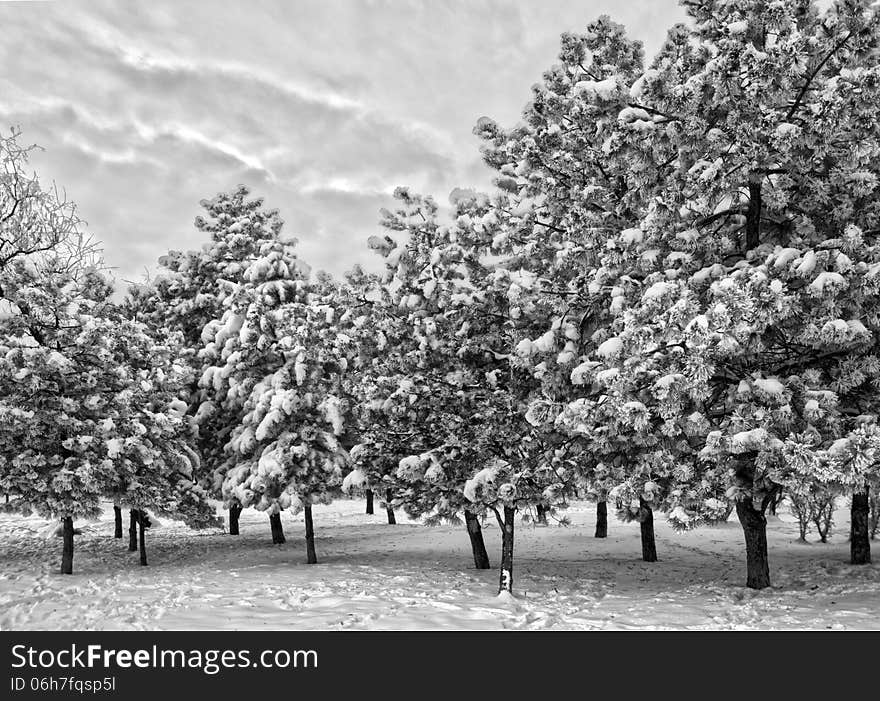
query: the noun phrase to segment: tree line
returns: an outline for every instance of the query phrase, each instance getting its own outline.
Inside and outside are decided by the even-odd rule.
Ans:
[[[74,518],[93,516],[104,499],[115,503],[119,538],[126,507],[144,565],[147,511],[183,519],[195,528],[218,524],[212,500],[224,502],[232,535],[245,507],[268,514],[273,542],[284,542],[281,511],[304,512],[307,562],[317,563],[312,506],[354,491],[378,498],[393,523],[396,508],[428,522],[464,522],[477,567],[489,567],[480,521],[495,517],[502,531],[499,590],[512,593],[515,524],[524,519],[565,521],[564,508],[575,497],[597,502],[597,536],[607,535],[607,507],[640,524],[643,559],[656,560],[655,513],[682,530],[738,516],[744,535],[747,587],[770,586],[765,515],[785,497],[822,527],[822,505],[841,495],[851,499],[851,561],[867,564],[877,521],[880,264],[878,8],[865,0],[839,0],[834,3],[688,0],[688,23],[674,26],[651,63],[622,26],[602,16],[581,34],[563,33],[558,60],[534,87],[519,124],[507,130],[484,116],[474,129],[495,182],[491,193],[454,189],[443,208],[431,197],[401,186],[366,245],[382,259],[379,273],[356,267],[339,279],[310,269],[284,232],[281,216],[243,186],[204,201],[195,225],[206,241],[199,251],[170,251],[159,260],[159,272],[115,301],[97,249],[82,237],[75,209],[26,173],[27,153],[16,132],[0,141],[0,286],[0,489],[5,509],[62,519],[65,573],[72,571]]]

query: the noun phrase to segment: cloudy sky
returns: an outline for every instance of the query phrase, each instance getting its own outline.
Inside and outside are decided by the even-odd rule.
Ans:
[[[388,205],[393,187],[404,184],[444,201],[453,186],[486,188],[490,181],[471,130],[479,116],[489,115],[507,127],[517,122],[532,85],[555,60],[562,31],[580,31],[599,14],[610,14],[644,42],[649,54],[658,48],[667,27],[684,17],[675,0],[324,0],[211,2],[143,0],[136,2],[0,2],[0,127],[21,126],[25,140],[46,148],[32,162],[41,177],[55,180],[78,205],[91,233],[104,242],[105,256],[119,279],[140,279],[165,250],[197,248],[202,240],[192,223],[200,200],[243,182],[283,214],[286,232],[301,239],[301,255],[314,266],[339,273],[354,263],[374,259],[363,243],[376,229],[379,208]]]

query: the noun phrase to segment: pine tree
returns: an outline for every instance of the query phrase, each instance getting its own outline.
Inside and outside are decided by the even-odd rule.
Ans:
[[[494,512],[503,530],[501,590],[511,592],[514,521],[519,511],[528,514],[537,507],[562,506],[572,473],[564,467],[553,437],[542,433],[526,414],[527,400],[538,384],[515,351],[515,341],[524,330],[532,331],[544,311],[539,300],[522,291],[535,283],[535,276],[527,269],[522,252],[503,249],[506,228],[496,213],[503,196],[493,203],[490,198],[468,191],[454,191],[451,197],[453,212],[449,224],[439,223],[435,202],[401,188],[395,193],[400,203],[396,211],[383,213],[387,230],[401,233],[401,244],[389,235],[374,238],[370,244],[386,257],[388,273],[385,279],[392,328],[402,344],[395,346],[397,368],[379,375],[385,385],[370,402],[386,416],[391,429],[379,429],[379,441],[398,434],[400,443],[390,452],[384,442],[380,450],[393,459],[399,450],[410,450],[395,469],[386,469],[383,479],[398,481],[397,499],[414,515],[430,514],[430,520],[452,519],[465,510],[469,534],[475,535],[475,517]],[[374,464],[377,454],[360,457],[361,445],[356,460]]]
[[[646,501],[647,480],[660,487],[661,503],[675,527],[690,527],[725,513],[724,497],[734,500],[746,541],[748,587],[769,586],[765,511],[794,472],[806,465],[817,481],[834,443],[876,419],[876,268],[878,123],[872,107],[877,95],[877,11],[866,2],[842,2],[821,10],[809,2],[707,1],[686,3],[692,24],[675,26],[649,68],[643,71],[622,39],[594,46],[601,33],[592,28],[556,75],[568,102],[565,114],[591,114],[597,104],[616,119],[596,118],[584,130],[601,142],[595,162],[583,164],[597,182],[578,191],[539,154],[524,163],[519,175],[561,202],[564,212],[604,211],[613,192],[611,212],[579,224],[571,214],[558,228],[601,232],[573,279],[570,270],[559,273],[572,295],[557,307],[556,320],[578,313],[590,338],[570,379],[584,391],[561,412],[568,430],[603,428],[632,436],[637,453],[621,459],[618,489]],[[584,156],[562,143],[554,152],[557,162]],[[504,136],[485,129],[488,137],[503,145]],[[565,129],[548,119],[547,132]],[[553,84],[539,95],[548,103]]]
[[[388,235],[372,237],[368,245],[385,258],[385,275],[381,280],[359,274],[357,299],[351,299],[354,333],[361,352],[357,369],[350,377],[353,413],[357,426],[357,442],[351,450],[353,469],[342,482],[344,491],[375,490],[384,500],[390,516],[397,505],[413,518],[425,517],[428,523],[459,522],[459,514],[464,512],[476,568],[489,568],[479,521],[460,491],[462,482],[450,463],[459,456],[446,449],[450,435],[466,443],[464,416],[457,413],[458,385],[448,381],[441,356],[428,363],[425,352],[433,346],[421,330],[413,331],[414,318],[425,315],[415,306],[421,297],[412,297],[414,288],[431,296],[438,283],[419,279],[419,269],[437,253],[429,246],[438,229],[437,208],[433,200],[398,191],[399,208],[382,214]],[[413,460],[430,468],[433,451],[444,451],[444,468],[441,473],[436,459],[426,482],[424,472],[415,474],[407,468]],[[401,246],[391,236],[395,231],[403,233]],[[465,459],[456,461],[458,469],[470,469]],[[439,275],[442,270],[439,259],[434,261]],[[424,454],[424,460],[413,456]]]
[[[104,376],[92,358],[86,358],[83,350],[101,323],[91,315],[95,299],[79,293],[96,279],[98,291],[106,288],[94,268],[101,266],[99,248],[81,230],[75,205],[59,195],[57,188],[46,190],[35,174],[28,174],[28,156],[35,147],[21,146],[19,132],[0,137],[0,384],[3,398],[0,404],[0,493],[3,509],[28,513],[33,511],[62,521],[63,548],[61,572],[72,573],[74,517],[94,514],[102,485],[102,473],[90,448],[94,406],[85,406],[101,399],[90,392],[92,382]]]
[[[198,385],[198,379],[213,361],[198,356],[198,352],[206,343],[203,332],[210,336],[216,331],[205,327],[222,318],[237,287],[243,284],[248,267],[260,258],[262,247],[274,243],[293,245],[294,241],[281,238],[283,222],[277,210],[265,208],[263,198],[252,198],[249,188],[241,185],[230,192],[222,192],[200,203],[205,212],[195,218],[195,227],[207,236],[207,240],[198,251],[170,251],[159,259],[160,271],[152,280],[131,287],[126,302],[133,316],[153,329],[182,333],[183,359],[193,368],[194,378],[188,385],[189,395],[186,399],[192,414],[200,408],[198,446],[204,465],[197,481],[219,498],[225,460],[224,447],[241,417],[228,400],[222,412],[213,411],[212,394]],[[238,534],[238,518],[243,506],[234,500],[227,504],[229,534]]]
[[[604,17],[590,24],[585,35],[563,34],[558,64],[545,73],[542,82],[534,86],[520,126],[505,131],[486,116],[479,120],[474,132],[484,140],[483,152],[486,163],[498,172],[495,184],[508,195],[496,207],[496,215],[502,219],[506,233],[493,242],[493,250],[522,259],[537,282],[532,288],[533,303],[555,319],[550,329],[537,323],[534,336],[520,339],[517,352],[541,382],[541,392],[534,392],[535,412],[545,433],[565,435],[580,455],[574,463],[581,493],[597,501],[596,537],[607,537],[607,498],[625,476],[620,467],[623,460],[633,463],[644,452],[643,470],[653,463],[649,448],[633,440],[632,425],[621,428],[628,440],[618,440],[620,417],[615,407],[603,406],[606,415],[585,417],[584,407],[604,405],[607,392],[602,382],[587,381],[588,357],[608,336],[604,330],[613,318],[619,290],[593,281],[589,277],[606,252],[610,232],[629,229],[638,220],[632,206],[624,197],[630,165],[614,157],[608,147],[620,113],[620,85],[633,81],[642,73],[641,45],[626,38],[623,27]],[[648,468],[642,477],[652,488],[637,498],[637,480],[629,480],[631,494],[613,501],[622,505],[621,517],[643,521],[643,536],[650,541],[650,510],[644,506],[646,499],[659,509],[662,482]],[[567,404],[576,410],[560,416]],[[632,261],[633,273],[638,274],[638,261]],[[652,558],[653,546],[645,551]]]
[[[348,456],[340,441],[347,409],[341,396],[341,379],[347,369],[354,344],[339,325],[333,295],[324,282],[311,287],[307,280],[308,268],[296,258],[289,245],[274,241],[263,245],[260,257],[248,267],[243,284],[236,290],[223,317],[207,325],[203,336],[209,341],[201,355],[214,364],[207,368],[200,382],[211,393],[214,410],[234,409],[241,417],[225,447],[227,461],[223,469],[222,492],[224,499],[265,511],[278,521],[281,510],[305,511],[307,562],[317,563],[311,510],[314,503],[329,501],[338,491]]]
[[[106,404],[125,387],[125,380],[107,360],[113,359],[107,324],[101,316],[93,314],[98,303],[81,295],[86,286],[107,289],[96,272],[86,271],[82,276],[83,288],[66,276],[49,275],[20,260],[13,264],[14,271],[4,270],[4,295],[11,309],[0,323],[0,382],[3,398],[0,424],[4,509],[25,513],[36,512],[47,518],[61,518],[63,526],[64,548],[61,572],[72,573],[74,518],[99,514],[99,502],[114,476],[112,467],[106,464],[99,440],[101,422]]]
[[[102,499],[183,518],[196,527],[213,523],[213,508],[190,480],[197,457],[186,441],[189,427],[184,421],[180,402],[171,388],[162,392],[162,385],[173,381],[161,347],[146,335],[144,326],[125,320],[110,299],[112,287],[99,271],[87,268],[74,277],[66,273],[50,275],[24,263],[15,264],[17,276],[6,275],[5,290],[15,310],[2,321],[3,358],[0,362],[0,383],[3,387],[2,423],[3,491],[8,498],[6,509],[63,519],[64,543],[63,573],[72,573],[73,518],[97,516]]]

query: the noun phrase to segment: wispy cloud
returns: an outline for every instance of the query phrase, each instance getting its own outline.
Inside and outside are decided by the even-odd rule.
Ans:
[[[555,59],[560,32],[581,29],[599,13],[611,12],[652,49],[661,43],[664,29],[682,16],[674,0],[613,1],[548,0],[542,3],[508,0],[317,0],[207,3],[190,0],[120,3],[107,0],[74,1],[62,3],[0,3],[0,66],[0,124],[21,124],[26,138],[46,147],[33,163],[44,176],[56,179],[77,200],[93,234],[105,241],[106,257],[122,278],[136,278],[167,249],[195,247],[202,243],[192,224],[200,199],[244,182],[282,212],[288,232],[299,237],[303,256],[316,267],[340,272],[352,264],[374,259],[361,242],[375,230],[379,208],[388,205],[394,187],[403,183],[435,195],[440,202],[455,185],[487,187],[490,175],[481,162],[471,125],[484,113],[510,125],[518,119],[532,84]]]

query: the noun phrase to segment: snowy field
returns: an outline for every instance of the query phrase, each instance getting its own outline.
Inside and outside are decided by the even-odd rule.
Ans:
[[[319,565],[305,565],[302,518],[284,515],[287,544],[272,546],[267,516],[250,510],[242,513],[240,537],[216,531],[198,533],[168,520],[148,532],[149,567],[139,567],[137,554],[126,552],[127,539],[113,540],[112,508],[99,522],[79,523],[73,576],[57,575],[62,540],[51,535],[55,525],[41,519],[0,515],[0,629],[552,629],[880,629],[880,566],[853,567],[848,564],[848,512],[839,510],[830,544],[798,544],[796,523],[786,512],[769,520],[772,588],[761,591],[746,590],[742,533],[737,522],[678,535],[657,518],[659,563],[641,562],[638,525],[615,522],[611,514],[608,539],[593,539],[594,505],[578,502],[567,512],[572,522],[569,527],[517,525],[514,600],[496,598],[500,541],[498,526],[488,522],[484,533],[494,569],[474,571],[464,526],[425,527],[398,514],[399,525],[386,526],[384,510],[367,517],[360,499],[314,508]]]

